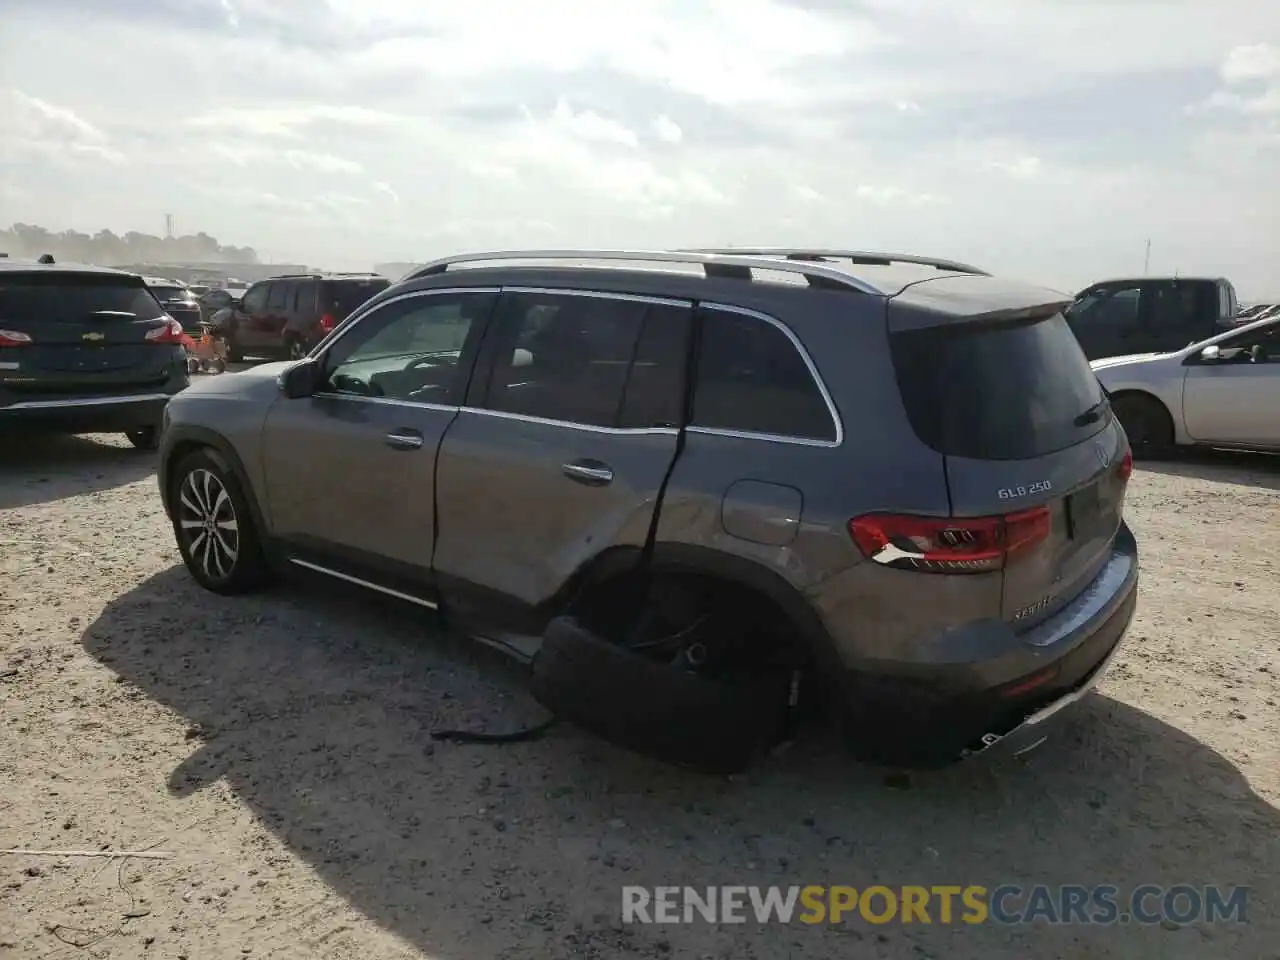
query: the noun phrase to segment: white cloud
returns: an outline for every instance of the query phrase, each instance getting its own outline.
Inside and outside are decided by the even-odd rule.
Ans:
[[[942,198],[929,193],[915,192],[897,186],[889,185],[858,184],[854,193],[858,199],[882,206],[918,206],[943,202]]]
[[[279,149],[271,145],[234,140],[216,142],[200,148],[214,156],[222,158],[240,168],[268,164],[281,165],[298,169],[330,174],[358,174],[363,172],[363,166],[358,162],[321,152],[315,152],[299,149]]]
[[[1225,82],[1232,84],[1256,80],[1266,80],[1280,77],[1280,47],[1265,43],[1235,47],[1229,51],[1221,67],[1221,74]]]
[[[1006,173],[1013,178],[1027,180],[1036,178],[1041,171],[1042,165],[1040,158],[1028,155],[1024,155],[1005,160],[994,160],[990,162],[992,166]]]
[[[680,126],[669,117],[664,114],[655,118],[652,123],[653,134],[660,141],[671,144],[679,144],[683,139],[683,132]]]
[[[294,138],[302,137],[306,128],[319,124],[353,127],[374,127],[391,125],[397,122],[397,116],[379,111],[350,106],[308,105],[310,106],[272,108],[250,107],[235,107],[219,108],[186,120],[187,125],[197,130],[207,130],[217,133],[229,131],[236,134]]]
[[[71,109],[27,94],[15,89],[0,90],[0,114],[5,120],[0,125],[0,154],[36,154],[66,159],[70,156],[85,156],[115,164],[124,162],[124,155],[110,145],[105,133]]]
[[[636,133],[624,125],[590,110],[575,112],[567,102],[560,99],[547,123],[550,128],[567,136],[590,142],[635,147],[640,144]],[[533,120],[533,115],[525,108],[526,119]]]

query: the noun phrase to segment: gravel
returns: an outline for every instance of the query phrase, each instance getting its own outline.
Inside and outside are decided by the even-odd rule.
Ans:
[[[1142,542],[1144,581],[1137,619],[1111,673],[1061,737],[1026,759],[906,777],[852,764],[819,732],[736,779],[707,779],[645,761],[563,726],[539,741],[492,746],[430,742],[436,725],[511,727],[540,717],[515,667],[376,599],[288,585],[251,598],[225,599],[200,591],[183,571],[155,489],[154,457],[107,437],[5,442],[0,470],[0,848],[171,851],[172,859],[0,856],[0,957],[56,957],[513,958],[1028,957],[1276,957],[1280,936],[1280,705],[1280,465],[1266,457],[1212,456],[1137,471],[1127,512]],[[1249,924],[1065,926],[918,924],[624,926],[619,920],[622,885],[807,884],[1075,884],[1250,885]]]

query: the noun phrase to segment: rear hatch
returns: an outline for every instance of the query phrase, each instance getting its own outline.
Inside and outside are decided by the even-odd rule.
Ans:
[[[174,345],[173,322],[139,277],[122,274],[61,272],[0,274],[0,387],[19,392],[77,391],[164,383],[172,372],[172,351],[159,348]]]
[[[935,292],[927,303],[890,304],[890,340],[895,370],[906,410],[918,438],[943,456],[952,513],[948,527],[935,532],[938,572],[981,573],[1003,570],[999,615],[1019,630],[1028,629],[1058,611],[1085,588],[1107,560],[1120,525],[1131,460],[1125,435],[1112,415],[1105,394],[1061,312],[1064,305],[1047,292],[1024,287],[1022,294],[1009,293],[994,304],[957,303],[956,313],[938,312]]]

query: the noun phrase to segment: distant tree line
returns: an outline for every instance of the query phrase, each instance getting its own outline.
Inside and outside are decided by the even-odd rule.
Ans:
[[[102,229],[91,235],[72,230],[56,232],[37,225],[16,223],[7,229],[0,230],[0,253],[6,253],[11,257],[34,258],[47,253],[56,259],[109,266],[118,264],[208,262],[259,263],[258,253],[251,247],[224,245],[213,237],[203,232],[175,237],[163,237],[132,231],[119,235],[108,229]]]

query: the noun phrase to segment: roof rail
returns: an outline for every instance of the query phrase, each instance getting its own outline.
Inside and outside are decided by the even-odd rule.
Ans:
[[[708,251],[658,251],[591,249],[545,250],[499,251],[463,254],[432,261],[411,271],[402,281],[442,274],[454,266],[470,263],[505,261],[594,260],[647,263],[675,263],[702,266],[706,278],[727,278],[752,280],[752,270],[763,270],[796,274],[802,276],[812,288],[850,290],[873,295],[883,295],[883,291],[845,271],[815,263],[806,263]]]
[[[802,248],[693,248],[685,252],[756,257],[780,257],[788,261],[820,263],[829,259],[849,260],[856,265],[888,266],[897,263],[921,265],[944,271],[989,276],[989,272],[971,265],[937,258],[876,252]]]

